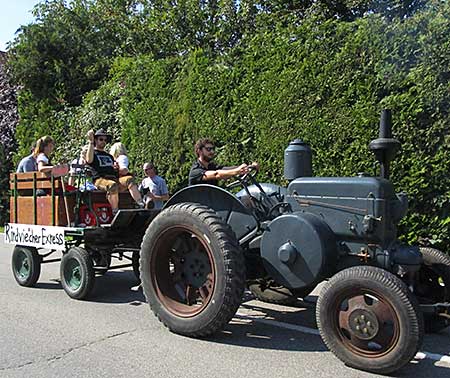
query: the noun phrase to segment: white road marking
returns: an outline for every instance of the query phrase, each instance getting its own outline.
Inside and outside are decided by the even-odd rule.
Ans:
[[[263,324],[272,325],[282,328],[293,330],[304,333],[316,335],[320,335],[319,331],[315,329],[310,328],[293,324],[281,322],[273,320],[266,319],[259,317],[252,316],[238,312],[235,317],[239,319],[247,319],[258,322]]]
[[[308,334],[320,335],[319,330],[311,328],[288,323],[281,322],[273,320],[267,319],[261,317],[248,315],[241,312],[236,312],[235,318],[242,320],[246,320],[253,321],[264,324],[278,327],[296,331]],[[446,355],[442,355],[425,351],[417,353],[414,359],[417,360],[429,359],[434,361],[444,363],[449,365],[444,367],[450,367],[450,356]]]

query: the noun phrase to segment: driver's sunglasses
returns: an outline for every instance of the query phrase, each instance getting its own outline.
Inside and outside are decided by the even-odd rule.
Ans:
[[[215,147],[206,147],[205,145],[204,149],[205,149],[209,152],[216,150],[215,149]]]
[[[107,138],[102,138],[98,137],[97,140],[101,142],[103,141],[106,142],[107,140]]]

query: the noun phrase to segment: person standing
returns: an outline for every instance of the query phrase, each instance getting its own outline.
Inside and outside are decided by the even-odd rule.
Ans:
[[[86,164],[90,166],[92,173],[93,183],[99,190],[106,191],[107,195],[107,199],[111,206],[113,214],[117,213],[119,206],[119,192],[123,191],[128,189],[131,195],[139,207],[143,208],[145,205],[134,181],[134,178],[130,175],[119,177],[118,171],[118,167],[112,155],[105,151],[106,144],[111,142],[112,138],[105,130],[100,129],[94,134],[94,130],[89,130],[87,135],[89,143],[86,158]]]
[[[213,140],[206,138],[202,138],[197,141],[195,145],[195,152],[197,159],[193,164],[189,173],[189,185],[203,184],[218,185],[219,180],[227,179],[238,175],[242,175],[249,172],[250,168],[258,169],[259,165],[255,162],[250,165],[244,164],[246,163],[233,167],[225,167],[215,164],[214,160],[215,156],[215,146]]]
[[[139,186],[140,192],[144,194],[144,201],[147,208],[161,209],[163,206],[163,201],[168,200],[169,196],[167,187],[166,182],[162,177],[158,176],[156,168],[152,162],[144,163],[143,169],[147,177],[145,177]]]

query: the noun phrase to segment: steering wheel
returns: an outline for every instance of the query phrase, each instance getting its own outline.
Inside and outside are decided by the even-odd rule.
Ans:
[[[246,168],[248,168],[248,172],[242,175],[238,175],[236,176],[237,180],[234,181],[226,186],[227,189],[231,189],[240,186],[246,187],[255,183],[255,177],[258,171],[255,166],[250,165]]]

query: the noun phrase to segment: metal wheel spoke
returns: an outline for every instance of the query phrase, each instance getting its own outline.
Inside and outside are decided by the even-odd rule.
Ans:
[[[393,324],[394,322],[393,315],[389,306],[379,300],[377,300],[371,305],[366,307],[375,313],[378,320],[381,325],[384,324]]]
[[[351,337],[350,341],[352,345],[364,351],[368,351],[369,349],[369,342],[366,340],[359,339],[359,338],[352,334],[351,333]]]
[[[185,293],[186,297],[186,301],[188,305],[191,305],[196,303],[197,295],[197,290],[193,287],[190,285],[188,285],[187,284]]]
[[[200,295],[203,301],[204,302],[208,297],[211,293],[213,286],[212,275],[210,272],[207,276],[206,280],[202,286],[198,289]]]
[[[357,308],[366,308],[367,306],[367,305],[364,299],[364,295],[359,295],[348,299],[348,311],[351,311]]]
[[[380,351],[384,351],[390,344],[394,335],[393,331],[394,331],[392,327],[392,332],[388,332],[388,327],[384,326],[379,329],[379,330],[377,334],[371,341],[372,343],[376,343],[377,344],[381,347]]]
[[[349,323],[350,311],[348,310],[346,311],[339,311],[339,325],[340,327],[349,331],[350,331]]]

